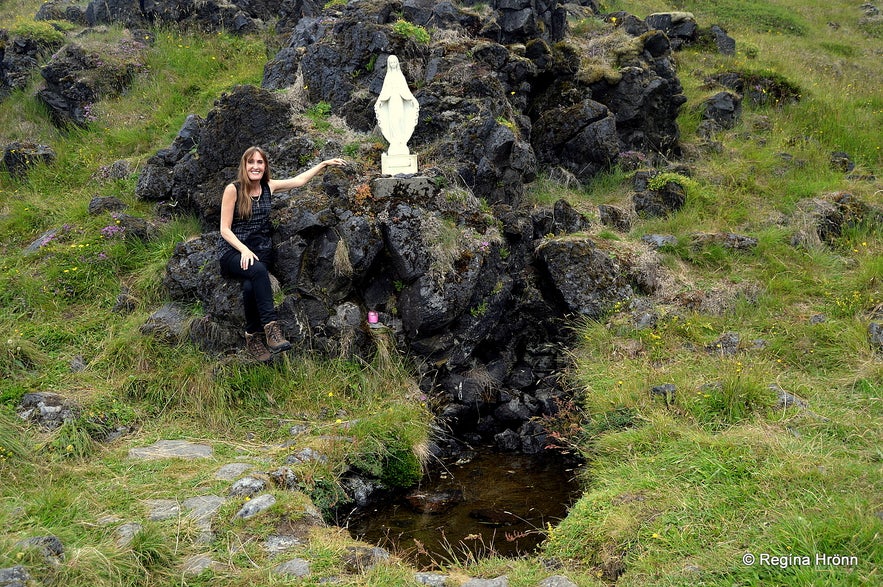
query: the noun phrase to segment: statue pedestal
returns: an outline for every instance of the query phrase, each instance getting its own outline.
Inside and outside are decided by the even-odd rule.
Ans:
[[[375,199],[400,199],[410,202],[427,203],[433,201],[440,190],[430,178],[423,176],[413,176],[408,178],[386,177],[380,177],[372,180],[372,193]]]
[[[389,155],[384,152],[381,156],[381,167],[383,175],[412,174],[417,173],[418,169],[417,162],[417,155],[413,154],[403,155]]]

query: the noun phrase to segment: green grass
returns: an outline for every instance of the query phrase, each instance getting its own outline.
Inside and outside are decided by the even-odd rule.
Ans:
[[[788,219],[800,200],[846,191],[870,205],[883,206],[878,181],[854,180],[829,165],[832,151],[849,152],[859,174],[881,174],[879,129],[883,126],[883,75],[878,64],[879,25],[861,25],[857,2],[718,1],[605,1],[603,9],[648,13],[675,9],[692,11],[702,27],[721,23],[738,42],[732,58],[685,49],[674,56],[688,101],[678,123],[690,165],[687,205],[667,218],[637,220],[627,235],[603,227],[588,232],[624,255],[645,233],[673,234],[678,243],[659,252],[661,267],[677,278],[669,298],[657,300],[658,320],[652,328],[637,329],[623,303],[602,320],[580,324],[568,379],[578,393],[549,424],[561,445],[585,455],[585,492],[564,522],[548,528],[543,552],[517,561],[452,552],[445,570],[455,578],[509,576],[511,585],[534,585],[550,574],[544,563],[553,560],[579,585],[868,585],[880,583],[883,418],[881,358],[868,343],[867,326],[883,303],[883,241],[880,227],[865,223],[847,229],[833,244],[795,248]],[[340,474],[351,465],[373,473],[395,486],[418,478],[430,431],[430,417],[405,361],[382,339],[373,362],[322,359],[305,353],[265,366],[205,355],[187,342],[172,347],[139,333],[148,314],[167,300],[160,281],[175,244],[201,231],[193,217],[168,222],[149,243],[113,234],[111,215],[89,216],[88,203],[95,196],[118,196],[133,216],[150,217],[153,206],[134,197],[138,169],[156,150],[168,146],[190,112],[204,116],[220,94],[239,84],[259,84],[268,50],[264,38],[158,30],[129,89],[97,105],[92,124],[59,132],[34,98],[40,76],[0,104],[2,142],[29,140],[51,145],[59,157],[53,165],[36,167],[21,181],[0,172],[0,523],[0,569],[24,563],[37,581],[82,586],[272,584],[269,570],[283,558],[267,556],[259,539],[302,515],[308,502],[328,507],[341,498]],[[129,545],[117,545],[116,527],[124,521],[145,520],[145,501],[224,493],[229,484],[213,479],[214,470],[227,461],[276,462],[287,456],[291,426],[305,425],[296,446],[318,449],[329,461],[295,465],[304,491],[274,491],[278,501],[266,518],[223,523],[211,544],[198,544],[199,531],[187,517],[148,523]],[[770,78],[800,91],[796,104],[745,105],[741,124],[714,137],[723,150],[705,151],[696,135],[707,76],[726,71]],[[562,198],[592,218],[599,204],[628,205],[632,173],[616,168],[584,186],[562,185],[543,176],[527,188],[529,204],[549,205]],[[36,431],[13,413],[24,393],[51,390],[77,401],[82,413],[54,431]],[[312,560],[315,580],[341,574],[340,556],[352,542],[342,529],[313,529],[299,555]],[[174,437],[206,442],[215,452],[209,462],[129,460],[127,449]],[[36,13],[41,1],[20,1],[0,4],[0,21],[10,31],[51,39],[56,33],[19,15]],[[847,555],[858,559],[852,567],[742,564],[746,552],[779,556]],[[758,238],[757,248],[739,253],[719,246],[692,247],[693,233],[730,231]],[[353,584],[402,586],[414,571],[393,561],[346,580]],[[20,539],[55,534],[65,543],[66,561],[53,567]],[[177,564],[197,552],[237,566],[181,580]],[[130,177],[105,183],[92,178],[100,167],[125,159],[135,171]],[[723,332],[738,332],[742,345],[735,356],[721,356],[713,347]],[[304,113],[318,131],[332,127],[327,106],[319,103]],[[130,315],[111,312],[123,286],[138,300]],[[808,408],[781,407],[772,384],[808,402]],[[429,42],[428,33],[401,20],[398,33],[419,42]],[[112,26],[88,42],[113,46],[125,32]],[[705,294],[708,310],[683,308],[673,299]],[[438,266],[445,267],[448,227],[439,226]],[[96,440],[121,425],[133,432],[112,444]],[[610,26],[583,20],[574,25],[586,37]],[[669,402],[649,390],[665,382],[677,386]],[[21,251],[52,229],[51,242],[29,255]],[[243,501],[226,503],[220,519],[230,520]],[[344,150],[355,159],[360,142],[347,140]],[[86,362],[82,372],[70,368],[77,358]]]

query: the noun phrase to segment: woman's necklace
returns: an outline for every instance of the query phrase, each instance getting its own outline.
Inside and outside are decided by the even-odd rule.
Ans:
[[[259,192],[255,195],[249,193],[249,197],[255,202],[259,201],[262,195],[263,189],[261,185]]]

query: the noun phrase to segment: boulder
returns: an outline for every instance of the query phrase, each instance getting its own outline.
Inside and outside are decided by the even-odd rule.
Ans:
[[[13,91],[26,89],[32,78],[37,72],[41,62],[62,46],[62,41],[38,37],[31,37],[19,35],[10,35],[6,30],[0,30],[0,100]]]
[[[686,204],[686,189],[679,182],[672,180],[666,182],[658,188],[639,191],[634,194],[632,199],[635,210],[639,216],[658,217],[664,217],[681,209]]]
[[[6,145],[3,150],[3,163],[5,168],[10,175],[15,178],[22,179],[26,177],[28,170],[39,164],[50,165],[56,160],[57,156],[53,148],[47,145],[37,144],[30,142],[14,142]]]
[[[805,199],[798,202],[790,220],[795,230],[791,240],[792,245],[797,246],[813,247],[823,243],[831,245],[840,237],[845,229],[867,223],[876,224],[883,221],[883,210],[872,207],[849,192],[841,192],[824,198]]]
[[[66,21],[80,25],[86,25],[86,7],[78,0],[48,0],[41,5],[35,16],[35,20],[40,21]]]
[[[593,318],[599,318],[613,303],[630,298],[633,292],[623,276],[623,268],[617,260],[604,252],[589,238],[564,237],[549,239],[538,247],[537,252],[538,256],[543,263],[549,280],[564,301],[568,311]]]
[[[713,122],[715,128],[722,129],[731,129],[739,122],[741,115],[741,96],[730,92],[719,92],[706,100],[702,108],[702,116],[703,120]]]
[[[174,345],[184,340],[187,327],[188,317],[183,309],[173,304],[166,304],[152,314],[140,328],[141,333],[147,335],[151,335],[158,338],[168,344]]]
[[[93,0],[88,5],[85,12],[86,21],[91,26],[102,24],[118,24],[128,27],[142,27],[152,25],[166,25],[187,26],[206,31],[227,31],[239,34],[252,33],[265,28],[265,22],[275,18],[284,0],[173,0],[158,2],[151,0]]]
[[[42,428],[48,430],[53,430],[65,423],[72,422],[80,416],[81,408],[75,402],[55,393],[47,392],[24,393],[17,411],[20,418],[33,422]]]
[[[145,67],[139,56],[147,47],[141,40],[126,38],[116,46],[106,45],[100,52],[94,49],[87,51],[79,44],[69,43],[56,52],[40,71],[45,81],[45,86],[37,92],[37,97],[49,109],[52,122],[61,128],[70,125],[85,126],[96,119],[92,106],[101,99],[117,96],[129,86],[134,76]]]
[[[662,13],[656,13],[646,16],[645,21],[650,28],[663,31],[672,41],[673,48],[677,49],[686,44],[689,44],[697,40],[699,31],[698,26],[692,13],[686,12],[666,12]]]
[[[16,566],[0,569],[0,586],[5,587],[26,587],[31,581],[30,575],[25,567],[17,564]]]
[[[609,167],[614,163],[620,150],[615,117],[604,104],[587,99],[580,103],[569,107],[560,107],[545,111],[534,125],[532,141],[539,164],[558,164],[574,174],[581,181],[588,180],[601,170]]]

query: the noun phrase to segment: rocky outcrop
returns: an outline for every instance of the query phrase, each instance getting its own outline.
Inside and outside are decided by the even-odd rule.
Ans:
[[[205,31],[227,31],[239,34],[253,32],[266,28],[265,22],[269,21],[277,16],[283,4],[291,5],[290,0],[175,0],[158,2],[151,0],[92,0],[85,9],[85,19],[90,26],[101,24],[121,24],[128,27],[135,27],[173,25],[193,28]]]
[[[472,37],[476,16],[463,7],[445,6],[446,18],[437,18],[439,5],[431,10],[421,2],[405,3],[417,23],[435,22],[438,29],[452,28],[458,34],[456,43],[441,41],[426,45],[394,31],[392,25],[399,17],[394,3],[379,3],[369,19],[358,5],[347,5],[338,15],[303,19],[294,29],[286,46],[266,66],[262,85],[269,90],[297,85],[304,89],[310,102],[325,101],[355,129],[368,132],[374,127],[373,103],[381,85],[388,54],[400,55],[407,79],[414,80],[421,116],[412,142],[418,152],[452,162],[470,189],[489,201],[518,205],[523,183],[532,181],[540,165],[559,163],[583,180],[615,163],[618,152],[629,149],[676,152],[679,134],[675,123],[680,106],[686,101],[670,58],[671,47],[663,34],[645,27],[635,29],[633,39],[616,42],[627,48],[601,77],[580,59],[584,39],[568,39],[565,24],[556,25],[560,8],[531,0],[499,1],[481,22],[482,31]],[[496,27],[499,34],[487,34]]]
[[[812,198],[799,201],[790,219],[790,223],[794,230],[791,240],[791,245],[812,248],[825,244],[831,245],[843,234],[844,230],[862,225],[873,226],[883,225],[883,209],[869,205],[849,192],[841,192],[822,198]]]
[[[4,98],[12,91],[25,89],[32,78],[36,73],[40,63],[61,46],[60,33],[58,41],[53,37],[40,37],[11,34],[7,31],[0,29],[0,99]]]
[[[70,43],[61,48],[40,70],[46,84],[37,92],[37,97],[48,108],[53,122],[61,128],[70,124],[84,126],[95,120],[94,105],[100,100],[118,95],[129,86],[134,77],[145,66],[139,57],[146,47],[142,38],[137,39],[125,39],[115,46],[108,46],[99,52],[76,43]]]
[[[491,441],[508,450],[538,452],[547,444],[544,430],[532,420],[556,409],[555,398],[563,393],[556,383],[569,334],[559,322],[570,315],[597,317],[650,283],[625,250],[616,251],[581,233],[591,227],[590,220],[563,202],[530,210],[520,208],[524,185],[549,166],[581,182],[610,167],[625,149],[676,151],[678,135],[675,119],[683,99],[665,36],[640,21],[617,42],[628,48],[616,65],[619,73],[600,78],[581,69],[581,40],[569,40],[559,5],[530,0],[496,1],[483,16],[465,6],[411,0],[400,5],[392,2],[352,3],[309,17],[313,5],[286,3],[292,14],[303,13],[282,50],[264,69],[263,88],[239,87],[222,96],[205,118],[190,116],[171,146],[156,153],[143,167],[136,190],[141,199],[170,200],[201,218],[206,234],[176,247],[163,281],[175,303],[200,303],[205,315],[190,322],[190,338],[210,352],[228,352],[240,347],[243,322],[237,283],[221,278],[214,255],[221,191],[233,178],[241,151],[255,143],[267,148],[275,176],[293,175],[311,162],[340,154],[341,146],[332,139],[318,143],[276,90],[292,87],[302,100],[295,109],[324,102],[354,130],[370,134],[374,126],[373,104],[382,84],[388,56],[396,53],[422,107],[411,149],[434,163],[417,177],[385,178],[356,167],[331,170],[322,177],[321,195],[305,200],[278,193],[274,205],[276,264],[274,273],[285,296],[278,308],[286,336],[295,346],[327,353],[371,357],[378,344],[393,343],[417,359],[424,388],[438,397],[440,423],[456,433]],[[439,39],[426,44],[392,26],[404,14],[416,26],[431,26]],[[367,310],[379,313],[380,326],[366,324]],[[443,30],[452,30],[456,42],[444,40]]]

